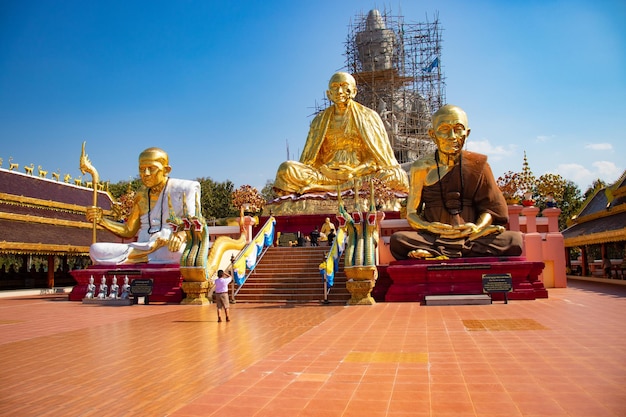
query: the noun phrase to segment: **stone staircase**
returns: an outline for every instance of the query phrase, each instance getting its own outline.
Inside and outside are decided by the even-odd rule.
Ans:
[[[299,303],[321,302],[324,298],[323,279],[319,272],[319,266],[330,249],[327,245],[317,247],[270,247],[265,254],[253,272],[247,279],[235,298],[237,303],[274,303],[278,302]],[[335,275],[334,285],[328,295],[328,301],[332,303],[345,304],[350,299],[350,295],[346,288],[346,277],[343,271],[343,260],[341,260],[339,270]]]

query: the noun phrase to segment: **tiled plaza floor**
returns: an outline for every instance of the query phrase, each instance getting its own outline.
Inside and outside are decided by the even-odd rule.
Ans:
[[[215,306],[145,305],[106,307],[66,301],[61,295],[0,297],[0,416],[344,416],[551,416],[626,416],[626,286],[569,281],[569,289],[549,289],[549,298],[533,301],[513,301],[483,306],[423,306],[413,303],[379,303],[373,306],[234,304],[231,322],[216,323]]]

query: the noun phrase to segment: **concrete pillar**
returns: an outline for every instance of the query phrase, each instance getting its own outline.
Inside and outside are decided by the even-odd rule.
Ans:
[[[563,236],[558,229],[558,218],[562,211],[557,208],[547,208],[542,211],[543,216],[548,218],[548,232],[543,247],[543,254],[545,263],[551,262],[552,277],[548,278],[548,273],[544,270],[544,286],[549,287],[564,288],[567,286],[566,271],[566,261],[564,247],[564,240]],[[545,282],[549,280],[550,282]]]
[[[520,231],[520,223],[519,218],[523,207],[520,205],[514,204],[516,205],[508,205],[509,223],[509,230],[514,231]]]
[[[47,282],[47,287],[49,288],[53,288],[54,286],[54,255],[48,255]]]
[[[244,216],[243,219],[243,228],[245,229],[247,237],[247,242],[245,243],[250,243],[254,237],[252,234],[252,228],[256,223],[256,219],[250,216]]]
[[[532,206],[522,208],[522,213],[526,218],[526,232],[524,235],[524,255],[528,261],[535,261],[544,262],[542,243],[542,236],[537,232],[536,221],[536,217],[539,212],[539,208]],[[543,281],[543,271],[539,278]]]

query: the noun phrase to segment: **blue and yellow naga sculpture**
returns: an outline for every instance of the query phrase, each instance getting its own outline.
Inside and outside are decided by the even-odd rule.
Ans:
[[[371,305],[376,303],[370,295],[378,276],[376,252],[379,237],[378,230],[378,225],[384,217],[384,212],[377,211],[375,202],[374,185],[370,180],[370,194],[368,211],[361,211],[359,203],[359,191],[356,186],[354,191],[355,199],[355,211],[351,214],[346,211],[344,203],[341,197],[341,192],[338,192],[338,199],[339,211],[337,218],[340,225],[346,232],[346,248],[344,254],[344,270],[348,279],[346,286],[351,295],[348,305]]]
[[[185,248],[181,256],[180,265],[181,274],[184,280],[182,286],[187,297],[180,303],[185,304],[210,304],[207,295],[214,285],[212,278],[216,273],[222,258],[228,251],[239,251],[244,248],[248,240],[247,231],[244,225],[243,210],[240,217],[240,236],[237,240],[226,236],[219,236],[211,247],[209,236],[209,229],[205,219],[201,214],[200,202],[196,201],[196,212],[199,216],[190,216],[185,205],[183,211],[185,215],[181,218],[176,217],[170,203],[170,217],[168,222],[175,232],[184,230],[187,238]]]

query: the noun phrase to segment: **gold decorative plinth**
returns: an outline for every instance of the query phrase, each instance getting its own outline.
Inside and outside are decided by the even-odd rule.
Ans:
[[[375,284],[375,280],[360,280],[356,281],[352,280],[346,281],[346,286],[352,297],[348,300],[347,305],[372,305],[376,304],[375,300],[371,296],[371,292]]]
[[[376,266],[346,266],[344,269],[346,275],[348,279],[355,280],[371,280],[376,281],[378,274],[378,270]]]
[[[322,214],[333,215],[337,213],[338,207],[337,193],[327,192],[320,192],[318,193],[310,193],[302,195],[291,194],[286,196],[280,197],[268,203],[263,209],[266,214],[271,211],[272,215]],[[393,198],[383,204],[380,210],[385,211],[399,211],[401,206],[401,202],[407,198],[407,193],[396,192]],[[354,193],[351,191],[343,191],[342,198],[352,206],[354,199]]]
[[[194,267],[181,266],[180,269],[181,274],[183,277],[185,282],[203,282],[207,280],[206,273],[206,268],[202,266]]]
[[[182,288],[186,296],[181,302],[181,304],[194,305],[204,305],[212,303],[207,297],[208,292],[213,285],[210,281],[205,281],[203,282],[182,282]]]
[[[349,305],[372,305],[376,304],[375,300],[371,297],[371,292],[374,288],[378,273],[376,266],[358,266],[356,267],[346,267],[344,270],[347,278],[346,287],[352,296],[347,303]]]

